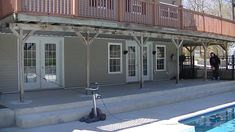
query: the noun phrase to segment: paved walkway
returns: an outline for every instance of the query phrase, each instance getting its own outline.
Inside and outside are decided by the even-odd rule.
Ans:
[[[87,100],[90,100],[90,96],[84,96],[85,91],[83,90],[85,89],[63,89],[59,90],[50,90],[42,91],[26,92],[25,95],[25,100],[30,102],[32,103],[21,104],[17,104],[18,101],[19,103],[19,94],[8,94],[2,95],[0,102],[0,104],[2,104],[12,109],[24,108],[31,107],[44,106],[48,105],[59,104],[75,102]],[[115,97],[134,94],[144,93],[156,91],[160,91],[174,89],[186,87],[191,86],[195,86],[205,84],[215,83],[224,82],[222,81],[214,81],[192,80],[181,80],[179,84],[175,84],[175,80],[169,80],[169,81],[147,82],[145,83],[144,88],[140,89],[138,83],[128,84],[116,86],[108,86],[102,87],[101,85],[99,92],[102,96],[104,98]]]
[[[173,104],[156,107],[147,109],[124,113],[119,114],[111,115],[107,113],[108,116],[106,121],[89,124],[83,123],[77,121],[63,124],[41,127],[28,129],[12,128],[4,129],[0,129],[1,132],[50,132],[54,131],[59,132],[67,132],[90,131],[117,131],[125,129],[136,126],[139,126],[155,122],[162,120],[167,120],[178,116],[187,114],[201,110],[211,107],[235,101],[235,91],[233,92],[225,93],[208,97],[192,100],[182,102]]]

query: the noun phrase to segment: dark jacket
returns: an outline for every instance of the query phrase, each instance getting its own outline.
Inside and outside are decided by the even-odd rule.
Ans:
[[[215,57],[211,57],[210,60],[210,65],[214,67],[218,67],[220,64],[220,60],[218,56],[216,55],[213,56]]]

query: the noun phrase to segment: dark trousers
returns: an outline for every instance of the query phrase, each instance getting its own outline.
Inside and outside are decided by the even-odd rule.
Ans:
[[[212,71],[213,73],[213,79],[218,79],[219,77],[219,66],[214,66]]]

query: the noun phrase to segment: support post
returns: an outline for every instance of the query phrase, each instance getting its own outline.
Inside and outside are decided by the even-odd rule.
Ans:
[[[148,36],[144,41],[144,35],[141,35],[140,37],[140,41],[138,38],[135,34],[132,34],[132,35],[134,39],[137,43],[140,49],[140,61],[139,65],[140,69],[139,73],[140,75],[140,88],[143,88],[144,86],[144,81],[143,66],[143,47],[146,45],[149,38]]]
[[[228,70],[228,43],[225,43],[224,46],[225,53],[226,65],[226,70]]]
[[[232,57],[232,80],[234,80],[234,60],[235,62],[234,58],[235,59],[233,54]]]
[[[82,38],[83,41],[86,48],[86,82],[87,80],[86,85],[86,87],[89,88],[90,86],[90,46],[94,40],[95,39],[98,37],[99,33],[98,31],[93,37],[90,37],[90,33],[88,32],[87,31],[86,35],[84,35],[80,32],[79,31],[75,31],[75,32],[77,36]]]
[[[226,70],[228,70],[228,43],[223,43],[225,44],[219,45],[225,52],[225,56],[226,64]]]
[[[204,81],[208,80],[207,79],[207,62],[206,64],[207,56],[208,44],[204,43],[202,43],[204,51]]]
[[[180,76],[179,77],[180,73],[179,60],[179,58],[180,54],[179,56],[180,52],[179,54],[180,50],[179,52],[181,45],[182,47],[183,41],[182,39],[180,42],[178,38],[176,42],[175,39],[172,39],[172,43],[176,46],[177,54],[176,56],[177,60],[177,65],[176,63],[177,67],[176,65],[177,69],[176,68],[177,72],[176,79],[176,84],[180,83],[179,82]]]
[[[19,30],[19,32],[15,30],[13,26],[10,27],[10,28],[14,35],[15,34],[17,37],[17,53],[18,59],[17,57],[18,69],[18,84],[19,94],[20,102],[23,103],[24,101],[24,44],[27,40],[29,37],[33,35],[35,31],[31,31],[25,35],[24,34],[22,29]]]
[[[22,102],[23,104],[24,100],[24,63],[23,58],[24,60],[23,55],[24,57],[23,52],[24,52],[23,37],[23,30],[20,30],[19,36],[18,39],[19,50],[18,48],[19,56],[19,79],[20,83],[19,81],[20,93],[20,102]]]
[[[144,77],[143,72],[143,48],[144,44],[143,40],[143,36],[141,36],[141,40],[140,43],[141,41],[140,48],[140,73],[139,71],[140,75],[140,88],[143,88],[144,86],[144,79],[143,75]]]

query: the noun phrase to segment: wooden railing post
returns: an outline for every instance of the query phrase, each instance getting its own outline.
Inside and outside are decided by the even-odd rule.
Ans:
[[[158,17],[157,16],[157,4],[158,0],[155,0],[153,1],[154,3],[153,7],[154,5],[153,10],[153,25],[157,25],[156,20],[157,22]]]
[[[79,15],[78,11],[79,13],[79,8],[78,3],[79,5],[79,0],[73,0],[73,6],[72,4],[73,7],[72,12],[74,16],[78,16]]]
[[[23,10],[21,10],[22,8],[22,0],[15,0],[15,6],[14,9],[15,7],[14,11],[16,12],[19,12]]]
[[[124,4],[124,0],[118,0],[118,21],[121,22],[124,20],[124,15],[125,9]]]
[[[234,59],[235,59],[233,54],[232,57],[232,80],[234,80]]]
[[[203,11],[202,15],[203,19],[203,32],[205,32],[205,16]]]
[[[179,8],[179,29],[183,29],[183,24],[184,26],[183,22],[184,24],[183,15],[183,5],[180,5]]]

